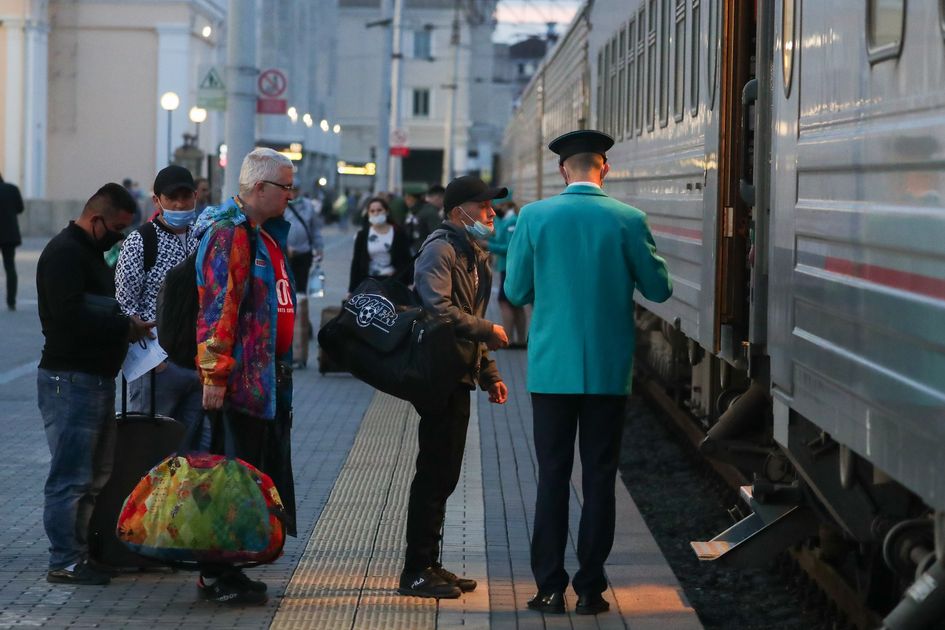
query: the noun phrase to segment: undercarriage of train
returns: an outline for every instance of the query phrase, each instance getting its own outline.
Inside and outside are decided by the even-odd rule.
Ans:
[[[752,381],[747,373],[708,353],[679,331],[643,309],[638,309],[638,373],[644,389],[655,393],[665,405],[674,407],[676,420],[690,423],[682,429],[732,486],[738,484],[744,505],[734,512],[745,516],[712,539],[691,543],[700,559],[733,567],[764,567],[788,550],[843,612],[852,627],[898,630],[945,627],[945,512],[934,512],[907,489],[803,417],[789,411],[787,440],[775,440],[772,402],[767,382]]]

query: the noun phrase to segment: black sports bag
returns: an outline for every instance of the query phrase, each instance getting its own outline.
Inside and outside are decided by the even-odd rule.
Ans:
[[[444,407],[448,396],[468,368],[462,360],[452,324],[425,311],[414,293],[398,281],[369,278],[358,285],[337,316],[327,322],[319,331],[318,342],[329,358],[343,366],[356,377],[381,391],[410,402],[423,409],[439,409]]]

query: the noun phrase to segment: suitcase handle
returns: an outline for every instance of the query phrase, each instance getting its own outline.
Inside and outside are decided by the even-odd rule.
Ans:
[[[156,418],[156,391],[155,393],[156,374],[155,369],[149,370],[150,386],[150,417]],[[123,372],[121,378],[121,412],[120,416],[122,420],[126,420],[127,416],[127,381]]]

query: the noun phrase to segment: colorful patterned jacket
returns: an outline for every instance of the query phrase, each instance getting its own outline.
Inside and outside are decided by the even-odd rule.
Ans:
[[[225,405],[237,411],[260,418],[273,419],[276,413],[276,361],[291,363],[291,350],[283,356],[275,357],[277,309],[274,269],[266,247],[259,239],[259,227],[251,222],[232,198],[221,206],[206,208],[196,221],[195,232],[200,241],[196,261],[199,308],[197,324],[197,363],[204,384],[226,385]],[[263,227],[285,253],[289,223],[280,217],[268,220]],[[291,391],[279,391],[286,405],[291,404]]]

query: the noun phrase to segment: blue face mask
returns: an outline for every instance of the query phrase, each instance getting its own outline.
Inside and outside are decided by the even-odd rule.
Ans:
[[[465,225],[466,231],[472,236],[477,239],[482,239],[486,238],[492,234],[495,229],[486,225],[477,220],[471,225]],[[461,208],[462,212],[468,219],[472,220],[472,219],[465,210]]]
[[[196,209],[194,208],[187,210],[170,210],[161,208],[163,218],[168,225],[173,228],[184,228],[193,224],[196,218]]]

